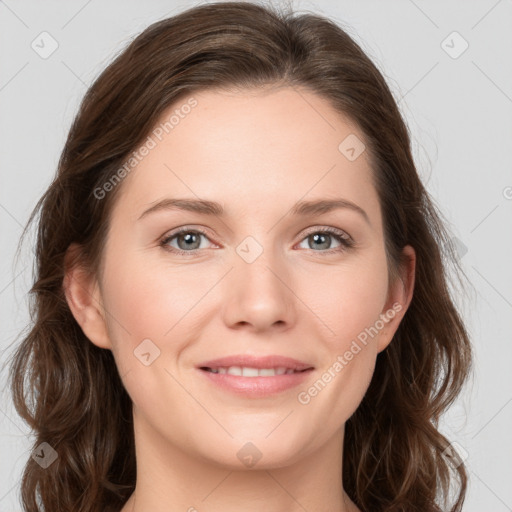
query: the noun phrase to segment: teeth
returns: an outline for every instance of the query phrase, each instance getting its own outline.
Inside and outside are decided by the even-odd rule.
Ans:
[[[242,376],[247,377],[257,377],[259,373],[258,369],[254,368],[249,368],[245,367],[243,368],[242,369]]]
[[[207,370],[213,373],[224,374],[247,377],[264,377],[297,373],[292,369],[288,369],[284,367],[272,368],[265,368],[261,369],[249,367],[230,366],[232,367],[221,367]]]

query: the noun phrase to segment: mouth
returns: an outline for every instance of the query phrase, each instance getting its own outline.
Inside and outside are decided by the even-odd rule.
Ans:
[[[303,383],[315,369],[313,365],[287,357],[279,356],[271,356],[257,357],[244,354],[204,362],[196,367],[198,371],[207,378],[207,382],[216,386],[221,390],[240,395],[246,398],[262,398],[289,390]]]
[[[272,377],[282,375],[288,375],[306,372],[313,369],[312,367],[300,370],[285,367],[263,368],[230,366],[228,367],[200,367],[201,370],[217,374],[223,374],[239,376],[252,378],[255,377]]]

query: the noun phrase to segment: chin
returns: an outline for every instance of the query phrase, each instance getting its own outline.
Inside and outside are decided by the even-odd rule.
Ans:
[[[202,456],[214,463],[232,471],[268,469],[274,469],[288,466],[294,463],[304,454],[306,448],[305,439],[302,443],[297,439],[293,439],[286,430],[280,435],[276,433],[269,434],[268,430],[263,433],[253,433],[253,435],[237,435],[233,432],[234,438],[222,441],[216,440],[212,442],[216,449],[203,452]]]

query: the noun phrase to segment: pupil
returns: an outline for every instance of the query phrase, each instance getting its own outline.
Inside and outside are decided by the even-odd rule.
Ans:
[[[329,245],[326,241],[329,235],[321,234],[316,234],[312,236],[313,240],[317,243],[319,242],[319,243],[324,246],[321,248],[328,248],[328,244]],[[323,243],[322,241],[323,239]]]
[[[179,237],[179,240],[184,239],[186,248],[190,248],[192,244],[197,243],[197,235],[193,233],[187,233],[183,235],[181,236],[183,237]]]

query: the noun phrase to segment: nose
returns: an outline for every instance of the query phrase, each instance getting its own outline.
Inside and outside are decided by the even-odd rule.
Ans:
[[[224,304],[223,314],[225,323],[231,328],[238,329],[244,329],[254,332],[260,332],[268,330],[277,330],[282,331],[291,328],[296,321],[298,299],[293,290],[292,274],[283,261],[270,251],[264,251],[251,262],[251,258],[245,258],[244,253],[234,253],[233,267],[224,283],[226,300]]]

